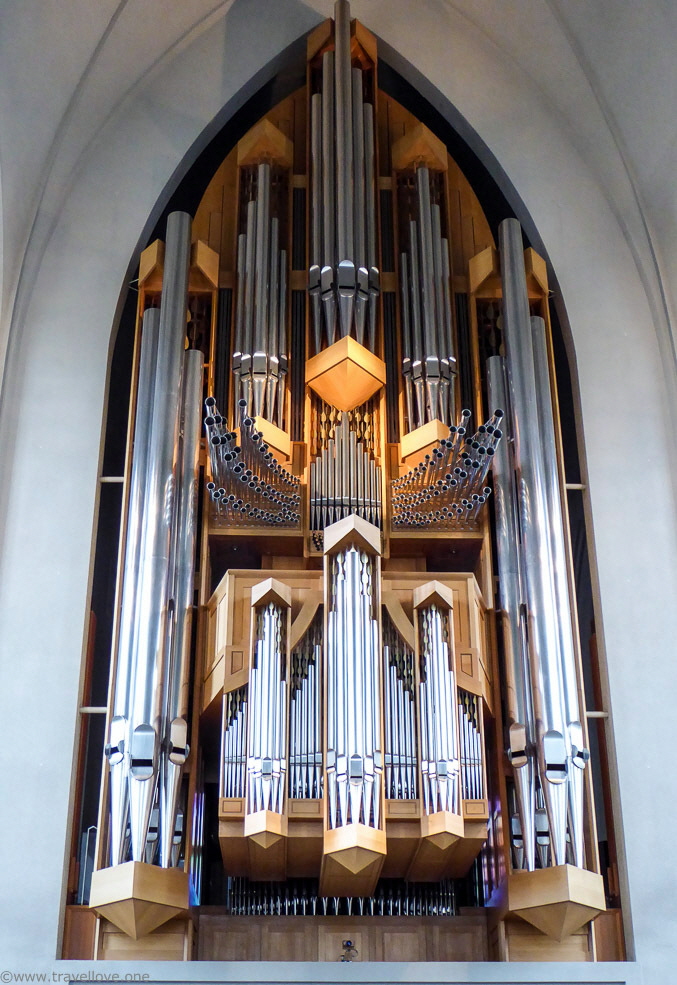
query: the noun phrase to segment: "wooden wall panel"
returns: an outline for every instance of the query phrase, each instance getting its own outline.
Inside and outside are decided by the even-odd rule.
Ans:
[[[193,928],[191,917],[178,917],[171,920],[148,935],[135,940],[128,936],[108,921],[101,920],[99,945],[96,957],[100,960],[136,960],[180,961],[191,960]]]
[[[210,912],[204,907],[199,916],[197,956],[199,960],[338,961],[343,951],[343,941],[350,938],[358,952],[357,961],[488,961],[486,912],[482,910],[468,910],[456,917],[385,917],[359,916],[345,917],[303,916],[242,917]]]
[[[62,951],[62,958],[76,960],[91,960],[94,952],[97,918],[96,913],[87,906],[68,905],[65,912],[64,931]]]
[[[589,942],[589,935],[587,929],[566,938],[561,942],[550,939],[536,928],[521,920],[507,920],[505,924],[506,933],[507,959],[512,962],[517,961],[580,962],[593,960]]]

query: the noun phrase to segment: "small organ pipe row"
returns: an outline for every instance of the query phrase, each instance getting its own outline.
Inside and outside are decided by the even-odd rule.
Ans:
[[[397,883],[384,880],[377,885],[373,895],[349,897],[320,896],[318,884],[315,880],[289,880],[283,883],[253,882],[241,877],[235,877],[230,882],[226,904],[231,915],[265,916],[454,916],[458,911],[455,883],[447,879],[437,883]]]
[[[583,819],[583,773],[587,760],[579,699],[560,494],[546,344],[542,319],[530,318],[520,225],[514,220],[504,220],[499,229],[503,287],[503,328],[506,353],[505,370],[498,356],[489,360],[490,399],[498,399],[507,390],[514,438],[510,454],[501,460],[496,480],[500,493],[498,552],[501,603],[509,623],[507,655],[509,686],[510,745],[525,869],[535,868],[535,855],[544,853],[544,823],[547,816],[551,865],[565,864],[569,844],[574,864],[584,866]]]
[[[415,799],[418,795],[418,761],[416,737],[415,680],[414,653],[397,632],[385,610],[383,616],[383,636],[385,700],[385,796],[390,799]]]
[[[309,474],[310,518],[310,530],[320,531],[334,522],[354,513],[376,526],[381,526],[381,469],[358,438],[356,431],[350,428],[348,412],[342,412],[339,424],[334,429],[334,436],[328,439],[326,446],[310,465]]]
[[[409,431],[437,418],[447,425],[454,419],[456,364],[454,352],[450,289],[449,243],[442,235],[441,204],[432,201],[431,192],[433,177],[427,167],[421,166],[415,172],[415,194],[407,196],[409,207],[405,240],[408,249],[400,254],[400,273],[402,316],[402,370],[405,382],[405,398]]]
[[[286,614],[280,605],[271,602],[256,609],[256,635],[255,654],[249,681],[249,713],[247,747],[247,814],[262,810],[283,813],[287,766],[287,703],[285,623]]]
[[[491,488],[484,484],[502,434],[499,426],[503,412],[499,409],[471,436],[466,434],[470,411],[463,410],[460,424],[450,426],[448,438],[444,439],[413,468],[393,483],[392,510],[394,528],[412,528],[459,529],[476,523],[482,507],[491,493]]]
[[[182,770],[188,752],[186,723],[196,527],[196,496],[199,420],[194,409],[201,399],[203,359],[196,349],[184,353],[190,244],[190,216],[174,212],[168,219],[161,310],[151,309],[144,314],[131,473],[113,711],[106,751],[110,767],[111,825],[111,864],[125,862],[128,824],[133,861],[144,860],[153,807],[157,803],[160,865],[170,867],[176,857],[174,847]]]
[[[335,49],[322,54],[320,91],[311,96],[311,228],[309,285],[315,352],[339,339],[350,335],[373,352],[375,342],[376,300],[379,290],[379,274],[377,265],[374,113],[372,104],[364,101],[364,72],[351,66],[350,9],[347,0],[335,2]]]
[[[320,798],[322,794],[322,752],[320,684],[322,641],[322,616],[318,616],[291,654],[290,704],[289,723],[289,796],[293,798]]]
[[[251,199],[246,205],[246,230],[238,236],[237,267],[237,297],[232,367],[238,382],[237,392],[252,409],[254,416],[262,416],[279,427],[283,426],[287,368],[287,253],[280,246],[280,225],[278,217],[271,217],[271,165],[265,162],[258,165],[256,172],[256,197]]]
[[[375,582],[375,561],[370,555],[353,546],[330,556],[330,601],[327,620],[326,659],[327,689],[327,763],[328,820],[330,829],[357,822],[377,828],[381,828],[380,805],[383,758],[381,740],[381,704],[382,698],[380,636],[377,615],[378,586]]]
[[[223,719],[224,727],[222,746],[222,764],[223,770],[222,795],[227,798],[244,797],[246,792],[245,777],[246,773],[247,727],[247,687],[242,687],[224,695]]]
[[[456,703],[455,677],[450,660],[450,641],[449,613],[435,604],[430,604],[419,611],[420,669],[420,728],[421,770],[424,812],[428,814],[444,811],[460,814],[460,768],[457,730],[458,726],[455,715]]]
[[[255,422],[248,414],[244,400],[239,401],[240,423],[239,433],[227,429],[213,398],[209,397],[205,402],[207,413],[204,421],[210,458],[211,479],[207,485],[217,516],[235,525],[262,525],[297,526],[300,521],[300,505],[299,480],[280,465],[255,427]]]
[[[482,746],[483,748],[480,720],[480,700],[477,696],[459,688],[458,693],[458,710],[460,753],[460,759],[462,794],[463,799],[484,799],[484,780]]]

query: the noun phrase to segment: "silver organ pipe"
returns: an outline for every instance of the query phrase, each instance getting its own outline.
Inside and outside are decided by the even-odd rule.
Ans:
[[[415,197],[409,206],[413,216],[408,219],[408,251],[400,253],[403,334],[402,371],[404,377],[409,431],[435,419],[450,425],[455,413],[455,363],[449,280],[449,242],[443,236],[440,204],[431,200],[433,177],[426,166],[417,167],[415,178]],[[417,398],[414,406],[413,392]]]
[[[495,499],[496,535],[500,606],[505,615],[503,639],[506,668],[506,692],[509,723],[508,755],[512,766],[517,803],[517,821],[512,821],[523,847],[521,860],[529,871],[535,868],[535,821],[534,716],[526,628],[522,615],[525,596],[520,550],[519,526],[513,467],[510,458],[510,445],[504,441],[497,450],[493,464],[493,475]],[[508,421],[510,417],[505,377],[504,360],[497,355],[487,361],[489,399],[497,406],[505,408]]]
[[[320,685],[322,664],[321,659],[323,638],[321,614],[316,617],[308,631],[293,650],[291,656],[289,731],[289,797],[303,799],[321,798],[322,794],[322,750]]]
[[[563,515],[557,465],[557,457],[545,325],[542,318],[532,317],[531,322],[538,414],[545,467],[545,493],[550,522],[549,530],[553,579],[559,632],[566,730],[568,734],[568,762],[569,832],[575,866],[584,867],[584,836],[583,771],[589,758],[589,752],[586,748],[579,701],[570,595],[567,577],[568,568],[563,531]]]
[[[246,686],[224,694],[222,749],[222,795],[227,798],[242,798],[246,793],[245,777],[246,773],[247,738],[247,688]]]
[[[126,544],[125,551],[113,711],[107,748],[110,770],[111,840],[111,864],[116,865],[125,860],[124,844],[128,821],[129,794],[128,777],[129,715],[133,677],[132,651],[136,622],[135,618],[144,508],[145,479],[149,450],[148,445],[157,355],[159,320],[159,308],[146,310],[143,318],[138,387],[134,433],[134,450],[130,477]]]
[[[457,697],[459,730],[460,753],[461,793],[462,799],[485,799],[483,752],[481,717],[481,700],[477,696],[459,688]]]
[[[434,603],[422,608],[418,615],[419,624],[420,700],[420,764],[424,811],[428,814],[444,811],[460,814],[460,772],[455,677],[452,667],[453,656],[449,622],[449,611]]]
[[[287,716],[285,610],[278,604],[271,602],[256,609],[256,639],[253,662],[250,674],[248,699],[249,707],[247,749],[247,814],[264,810],[282,814],[284,804],[287,767]]]
[[[505,220],[499,228],[504,300],[503,317],[507,364],[514,432],[515,463],[518,485],[518,505],[523,546],[525,579],[529,614],[530,654],[532,662],[539,781],[548,821],[553,862],[557,865],[565,864],[567,848],[567,818],[570,785],[580,778],[580,770],[572,765],[573,745],[581,739],[577,726],[580,714],[569,724],[571,709],[567,708],[568,690],[576,672],[573,663],[573,646],[567,639],[566,652],[562,649],[562,622],[567,625],[570,639],[570,612],[560,612],[560,600],[554,578],[553,536],[561,536],[561,516],[553,513],[552,492],[549,488],[549,476],[556,474],[556,461],[546,457],[542,421],[545,399],[538,400],[538,387],[523,258],[521,230],[517,220]],[[572,845],[582,840],[582,832],[571,830]]]
[[[400,636],[384,609],[383,618],[384,686],[385,718],[385,796],[390,799],[415,799],[418,795],[418,761],[416,735],[416,696],[414,653]]]
[[[378,611],[378,587],[374,581],[374,558],[352,545],[330,557],[330,603],[327,615],[326,658],[327,670],[327,747],[326,780],[329,802],[328,822],[330,829],[358,822],[377,829],[381,827],[380,804],[383,761],[381,742],[381,668]]]
[[[158,778],[161,739],[163,734],[163,693],[169,631],[168,616],[175,605],[169,593],[173,575],[170,569],[172,535],[174,531],[176,474],[174,466],[178,458],[179,402],[186,319],[188,274],[190,247],[190,217],[183,213],[171,213],[167,223],[167,236],[155,378],[148,441],[139,565],[134,590],[136,594],[128,711],[129,716],[128,771],[132,856],[135,861],[143,861],[147,834]],[[112,844],[120,844],[121,832],[112,830]]]
[[[254,417],[261,416],[278,426],[283,427],[284,405],[284,377],[287,364],[287,342],[286,309],[287,305],[286,250],[280,248],[279,217],[273,215],[273,173],[270,163],[262,162],[256,168],[255,196],[246,203],[245,231],[238,236],[236,324],[232,365],[238,383],[237,393],[251,409]]]
[[[239,433],[228,430],[212,396],[205,401],[207,415],[204,420],[210,459],[211,480],[206,484],[217,515],[233,525],[277,526],[294,527],[300,523],[300,480],[280,465],[263,439],[262,433],[256,430],[254,418],[249,417],[244,399],[239,401],[240,425]]]
[[[379,276],[376,259],[376,192],[373,105],[364,101],[362,70],[351,65],[350,10],[347,0],[335,2],[335,50],[322,56],[321,92],[311,98],[311,167],[312,215],[322,215],[322,233],[319,218],[313,220],[309,289],[316,351],[335,342],[337,323],[340,337],[351,336],[372,350],[375,342],[375,305],[379,287]],[[322,240],[322,256],[318,249],[320,236]]]
[[[363,440],[358,440],[357,432],[350,426],[350,415],[342,411],[324,447],[311,466],[309,487],[311,531],[321,531],[328,525],[352,514],[356,514],[377,527],[381,522],[381,470],[367,449]]]
[[[480,512],[491,492],[491,487],[484,484],[502,435],[499,425],[503,411],[497,410],[471,437],[465,433],[471,412],[463,410],[460,424],[450,426],[448,436],[416,465],[393,483],[392,510],[394,528],[423,528],[428,527],[466,529],[477,523]]]
[[[172,596],[173,600],[173,627],[166,678],[162,771],[160,775],[160,795],[162,807],[159,820],[160,842],[160,862],[163,867],[171,866],[182,774],[189,750],[187,724],[193,606],[195,558],[197,538],[197,518],[203,365],[202,352],[190,349],[184,356],[180,410],[181,428],[181,444],[177,467],[177,489],[176,516],[171,567],[173,574]]]

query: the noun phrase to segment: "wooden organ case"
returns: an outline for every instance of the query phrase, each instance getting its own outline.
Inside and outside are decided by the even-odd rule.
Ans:
[[[136,367],[138,394],[131,416],[105,778],[91,898],[96,957],[312,960],[590,960],[613,949],[596,843],[581,666],[576,630],[552,359],[545,262],[523,243],[515,219],[503,224],[497,245],[472,189],[440,140],[378,86],[376,41],[339,0],[334,16],[308,36],[307,85],[266,114],[229,153],[214,176],[193,219],[170,215],[165,243],[155,242],[141,256]]]

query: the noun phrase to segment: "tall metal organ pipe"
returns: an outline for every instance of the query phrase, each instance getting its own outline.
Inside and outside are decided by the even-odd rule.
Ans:
[[[442,224],[440,204],[432,201],[431,192],[432,174],[426,166],[417,167],[415,178],[415,196],[408,199],[410,216],[404,221],[409,224],[405,239],[408,244],[407,250],[400,255],[403,336],[402,363],[409,431],[433,419],[439,419],[450,425],[455,414],[455,360],[449,281],[449,241],[442,237]]]
[[[493,460],[493,479],[495,499],[496,535],[500,606],[505,614],[503,638],[505,657],[507,706],[509,722],[509,745],[508,754],[513,770],[526,867],[529,871],[535,868],[535,812],[534,725],[531,679],[523,614],[525,598],[519,547],[520,541],[513,467],[510,457],[510,444],[504,441],[498,444]],[[491,405],[502,408],[510,420],[505,378],[504,360],[499,355],[487,359],[488,394]]]
[[[383,759],[381,739],[381,708],[382,700],[380,636],[377,615],[378,587],[375,583],[373,559],[354,545],[330,557],[330,603],[327,618],[326,656],[327,690],[327,787],[329,803],[328,817],[330,829],[359,822],[377,829],[381,827],[380,806]]]
[[[248,789],[247,796],[247,813],[253,813],[263,810],[282,813],[284,805],[287,768],[287,714],[285,612],[280,605],[271,602],[256,610],[256,646],[249,684],[249,700],[247,758]]]
[[[245,231],[238,236],[236,325],[232,369],[238,380],[237,392],[251,409],[253,416],[262,416],[282,428],[283,424],[287,362],[287,336],[286,313],[287,303],[286,250],[280,248],[280,221],[271,204],[273,176],[270,163],[262,162],[256,167],[256,194],[246,205]]]
[[[543,318],[531,317],[531,324],[535,371],[538,413],[545,464],[545,494],[551,522],[549,528],[553,578],[558,620],[562,669],[565,722],[568,735],[569,770],[568,777],[569,812],[569,831],[575,864],[582,868],[584,864],[584,837],[583,771],[589,758],[589,752],[586,748],[579,700],[570,594],[567,576],[568,567],[563,531],[563,514],[557,466],[557,455],[545,325]]]
[[[501,223],[499,230],[503,288],[503,324],[514,431],[515,464],[517,472],[519,512],[523,544],[525,580],[528,599],[528,623],[533,676],[539,778],[548,817],[553,857],[556,865],[566,863],[566,850],[569,765],[571,760],[570,739],[565,719],[565,701],[558,610],[554,591],[551,526],[556,520],[549,514],[547,496],[547,470],[556,467],[554,462],[545,463],[538,412],[533,350],[521,231],[517,220],[508,219]]]
[[[172,864],[172,850],[183,766],[188,754],[188,707],[191,637],[193,619],[195,552],[197,533],[199,462],[203,368],[203,356],[199,350],[188,350],[184,356],[181,407],[181,449],[177,466],[178,474],[176,524],[171,570],[173,574],[173,614],[174,622],[166,678],[166,695],[164,713],[163,755],[161,777],[160,846],[160,864],[165,868]]]
[[[136,624],[137,586],[143,525],[145,481],[149,450],[148,445],[156,367],[160,309],[146,309],[143,317],[136,407],[127,519],[127,535],[124,560],[114,699],[107,751],[110,769],[111,844],[111,865],[122,863],[129,808],[128,765],[130,692],[133,682],[132,650]]]
[[[375,299],[379,289],[379,275],[376,263],[376,191],[373,105],[364,101],[362,69],[351,65],[350,4],[345,0],[335,0],[335,49],[322,55],[321,92],[311,97],[311,212],[312,216],[309,288],[316,351],[334,342],[337,325],[341,337],[352,336],[372,350],[375,342]]]
[[[142,860],[150,815],[157,781],[162,693],[166,648],[166,608],[168,603],[169,573],[175,490],[174,463],[177,457],[179,400],[183,352],[185,340],[191,221],[186,213],[173,213],[168,217],[155,388],[152,412],[146,485],[144,525],[139,578],[138,630],[134,655],[134,678],[131,707],[130,774],[130,815],[133,860]]]
[[[137,463],[133,462],[130,480],[130,526],[122,589],[123,605],[114,702],[108,753],[111,770],[111,858],[114,865],[121,861],[127,820],[124,786],[128,782],[129,816],[133,860],[144,860],[150,817],[156,794],[165,724],[167,659],[175,601],[172,545],[176,530],[177,509],[175,464],[179,459],[179,406],[186,321],[191,219],[186,213],[173,213],[168,217],[162,297],[157,329],[157,343],[154,373],[149,366],[150,353],[142,343],[139,399],[135,429]],[[144,321],[151,349],[156,316],[151,314]]]
[[[423,793],[423,807],[426,814],[433,814],[441,810],[460,814],[460,773],[456,690],[455,677],[450,659],[451,638],[448,613],[434,603],[419,611],[419,627],[421,682],[419,688],[420,699],[421,769]]]

